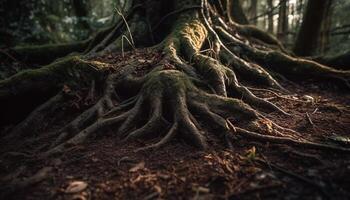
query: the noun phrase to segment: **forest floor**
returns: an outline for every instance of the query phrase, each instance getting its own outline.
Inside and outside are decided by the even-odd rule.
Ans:
[[[120,144],[112,139],[112,133],[105,136],[90,140],[87,144],[75,147],[58,157],[34,163],[17,172],[19,178],[30,177],[44,167],[50,167],[50,171],[45,179],[34,185],[13,193],[5,199],[289,199],[350,199],[350,155],[316,150],[307,150],[299,147],[253,142],[241,139],[233,143],[234,151],[225,148],[218,142],[205,151],[200,151],[186,144],[182,141],[176,140],[162,148],[157,150],[135,152],[134,150],[154,141],[138,141],[126,144]],[[269,92],[263,91],[255,91],[256,96],[268,98],[286,111],[293,114],[293,117],[282,116],[277,113],[268,113],[269,117],[279,124],[303,133],[303,137],[314,141],[349,146],[350,141],[345,140],[350,137],[350,94],[339,90],[328,84],[307,81],[296,85],[285,82],[284,86],[294,94],[285,95],[281,98]],[[0,179],[3,178],[2,184],[13,167],[13,161],[2,159],[0,163]],[[6,152],[6,145],[1,145],[0,153]],[[16,161],[16,166],[24,164]],[[78,113],[78,108],[72,111]]]

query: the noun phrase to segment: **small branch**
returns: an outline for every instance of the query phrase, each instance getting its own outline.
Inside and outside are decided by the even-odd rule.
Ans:
[[[306,115],[309,122],[313,127],[314,125],[314,124],[309,114],[308,113],[307,111],[306,114]]]
[[[116,8],[116,10],[118,14],[119,15],[121,16],[127,28],[130,38],[131,42],[133,47],[135,48],[135,44],[133,39],[131,31],[126,19],[125,18],[124,16],[118,8]]]

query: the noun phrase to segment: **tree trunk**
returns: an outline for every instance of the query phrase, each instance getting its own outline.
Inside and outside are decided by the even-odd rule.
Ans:
[[[228,0],[227,3],[227,11],[229,20],[236,22],[240,24],[249,24],[248,20],[242,8],[240,0]]]
[[[288,25],[288,1],[286,0],[280,0],[280,7],[279,12],[278,25],[277,36],[279,40],[284,42],[287,43],[287,39]]]
[[[324,54],[326,51],[328,47],[329,43],[330,31],[332,24],[332,0],[329,0],[324,13],[320,36],[319,41],[319,54]]]
[[[298,33],[296,41],[293,50],[296,55],[303,56],[310,56],[316,51],[317,47],[317,42],[319,41],[319,37],[321,29],[325,14],[327,10],[327,6],[330,0],[321,0],[323,1],[315,0],[309,0],[307,6],[304,16],[302,24]]]
[[[272,74],[280,74],[289,78],[310,78],[331,77],[349,81],[349,71],[336,70],[309,60],[293,57],[287,54],[275,38],[251,25],[242,25],[230,22],[213,9],[214,5],[204,0],[145,0],[134,0],[127,13],[119,13],[122,17],[119,22],[107,29],[100,32],[80,45],[67,45],[58,47],[59,51],[53,47],[52,52],[68,53],[73,50],[81,52],[57,59],[60,55],[50,56],[51,63],[36,69],[24,70],[10,77],[0,81],[0,110],[9,113],[17,113],[22,111],[16,109],[19,103],[23,106],[29,106],[28,110],[34,109],[24,118],[13,119],[13,123],[22,121],[4,135],[7,143],[28,141],[27,148],[37,148],[35,152],[41,152],[40,158],[63,152],[66,148],[81,144],[93,136],[108,132],[119,142],[128,142],[132,140],[162,137],[159,141],[144,148],[153,149],[165,145],[175,138],[179,138],[199,148],[206,148],[211,138],[218,138],[229,146],[236,135],[256,140],[305,146],[315,148],[336,149],[331,146],[296,140],[284,137],[283,133],[289,130],[277,125],[262,113],[275,111],[287,116],[291,115],[274,104],[253,94],[241,81],[286,92]],[[65,119],[65,126],[58,130],[50,130],[51,127],[56,127],[57,117],[64,115],[66,110],[74,105],[81,113],[73,119],[70,115]],[[21,56],[38,57],[49,49],[37,47],[36,51],[22,49]],[[32,144],[43,144],[42,140],[50,139],[51,143],[39,147]],[[271,130],[267,134],[265,129],[267,122]]]
[[[250,23],[256,25],[257,23],[257,18],[256,20],[257,12],[257,0],[251,0],[250,3],[251,3],[248,11],[249,20],[252,22]]]
[[[75,12],[76,16],[78,19],[78,24],[80,24],[82,28],[89,30],[90,30],[91,27],[87,21],[88,13],[89,13],[87,7],[87,2],[83,0],[72,0],[72,4],[74,12]]]
[[[268,15],[268,32],[273,34],[274,32],[274,25],[273,12],[269,12]],[[272,10],[273,8],[273,0],[267,0],[268,10]]]

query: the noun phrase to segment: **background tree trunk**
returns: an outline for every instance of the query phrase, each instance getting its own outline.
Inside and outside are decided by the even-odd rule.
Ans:
[[[240,0],[228,0],[227,3],[227,12],[229,20],[236,22],[240,24],[249,24],[248,20],[242,8],[242,6]]]
[[[326,52],[329,45],[330,35],[331,28],[332,22],[332,12],[333,14],[332,7],[332,0],[329,0],[324,13],[322,25],[321,32],[319,40],[319,52],[316,53],[320,54],[324,54]]]
[[[277,34],[277,38],[281,41],[285,43],[287,42],[288,23],[288,0],[280,0],[280,5],[278,23]]]
[[[251,25],[252,24],[256,25],[257,23],[257,18],[256,20],[257,12],[257,2],[258,4],[257,0],[251,0],[250,2],[250,6],[248,10],[248,14]]]
[[[270,12],[268,14],[268,32],[270,33],[274,33],[274,21],[273,16],[274,16],[273,12]],[[272,11],[271,10],[273,9],[273,0],[267,0],[267,4],[268,10]]]
[[[309,0],[307,6],[301,26],[299,31],[297,37],[293,51],[296,55],[303,56],[310,56],[316,51],[320,33],[325,14],[327,12],[327,8],[330,0]]]
[[[88,13],[89,15],[87,1],[85,0],[72,0],[72,6],[76,16],[77,16],[78,20],[78,24],[83,28],[88,30],[92,29],[87,21]]]

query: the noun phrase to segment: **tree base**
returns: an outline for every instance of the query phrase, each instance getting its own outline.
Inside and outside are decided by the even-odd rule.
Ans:
[[[135,12],[141,5],[134,5],[133,10],[136,14],[130,16],[131,26],[127,25],[120,35],[124,21],[119,22],[116,26],[98,36],[100,43],[95,44],[97,40],[93,39],[82,56],[69,56],[38,69],[26,70],[0,82],[0,100],[9,100],[34,91],[45,93],[60,88],[64,88],[58,94],[37,108],[7,135],[7,139],[35,138],[27,146],[39,143],[42,138],[50,138],[52,142],[36,148],[40,158],[45,158],[53,154],[64,152],[67,148],[81,144],[90,137],[107,129],[115,131],[115,140],[125,142],[135,139],[162,136],[161,140],[145,148],[159,148],[175,137],[179,137],[199,148],[207,148],[211,132],[229,146],[236,134],[255,140],[314,148],[349,152],[349,149],[310,142],[302,139],[301,134],[295,131],[281,127],[266,117],[266,113],[276,111],[286,116],[293,116],[267,100],[255,96],[249,88],[238,81],[245,78],[251,84],[258,84],[268,88],[267,91],[276,90],[287,92],[279,83],[276,74],[282,77],[289,75],[298,76],[303,79],[331,77],[341,81],[345,85],[349,85],[350,72],[336,70],[312,61],[293,57],[287,53],[276,39],[255,28],[232,23],[228,25],[203,1],[201,6],[195,5],[187,8],[188,1],[174,1],[178,15],[170,34],[155,46],[141,50],[125,51],[129,48],[135,49],[135,41],[144,41],[146,35],[136,29],[144,22],[140,18],[142,12]],[[88,86],[90,87],[87,99],[95,103],[58,131],[51,133],[41,133],[40,123],[58,110],[65,101],[67,96],[74,96],[80,99],[79,91]],[[109,52],[121,51],[119,58],[110,63],[105,61],[116,55]],[[131,32],[135,34],[133,38]]]

